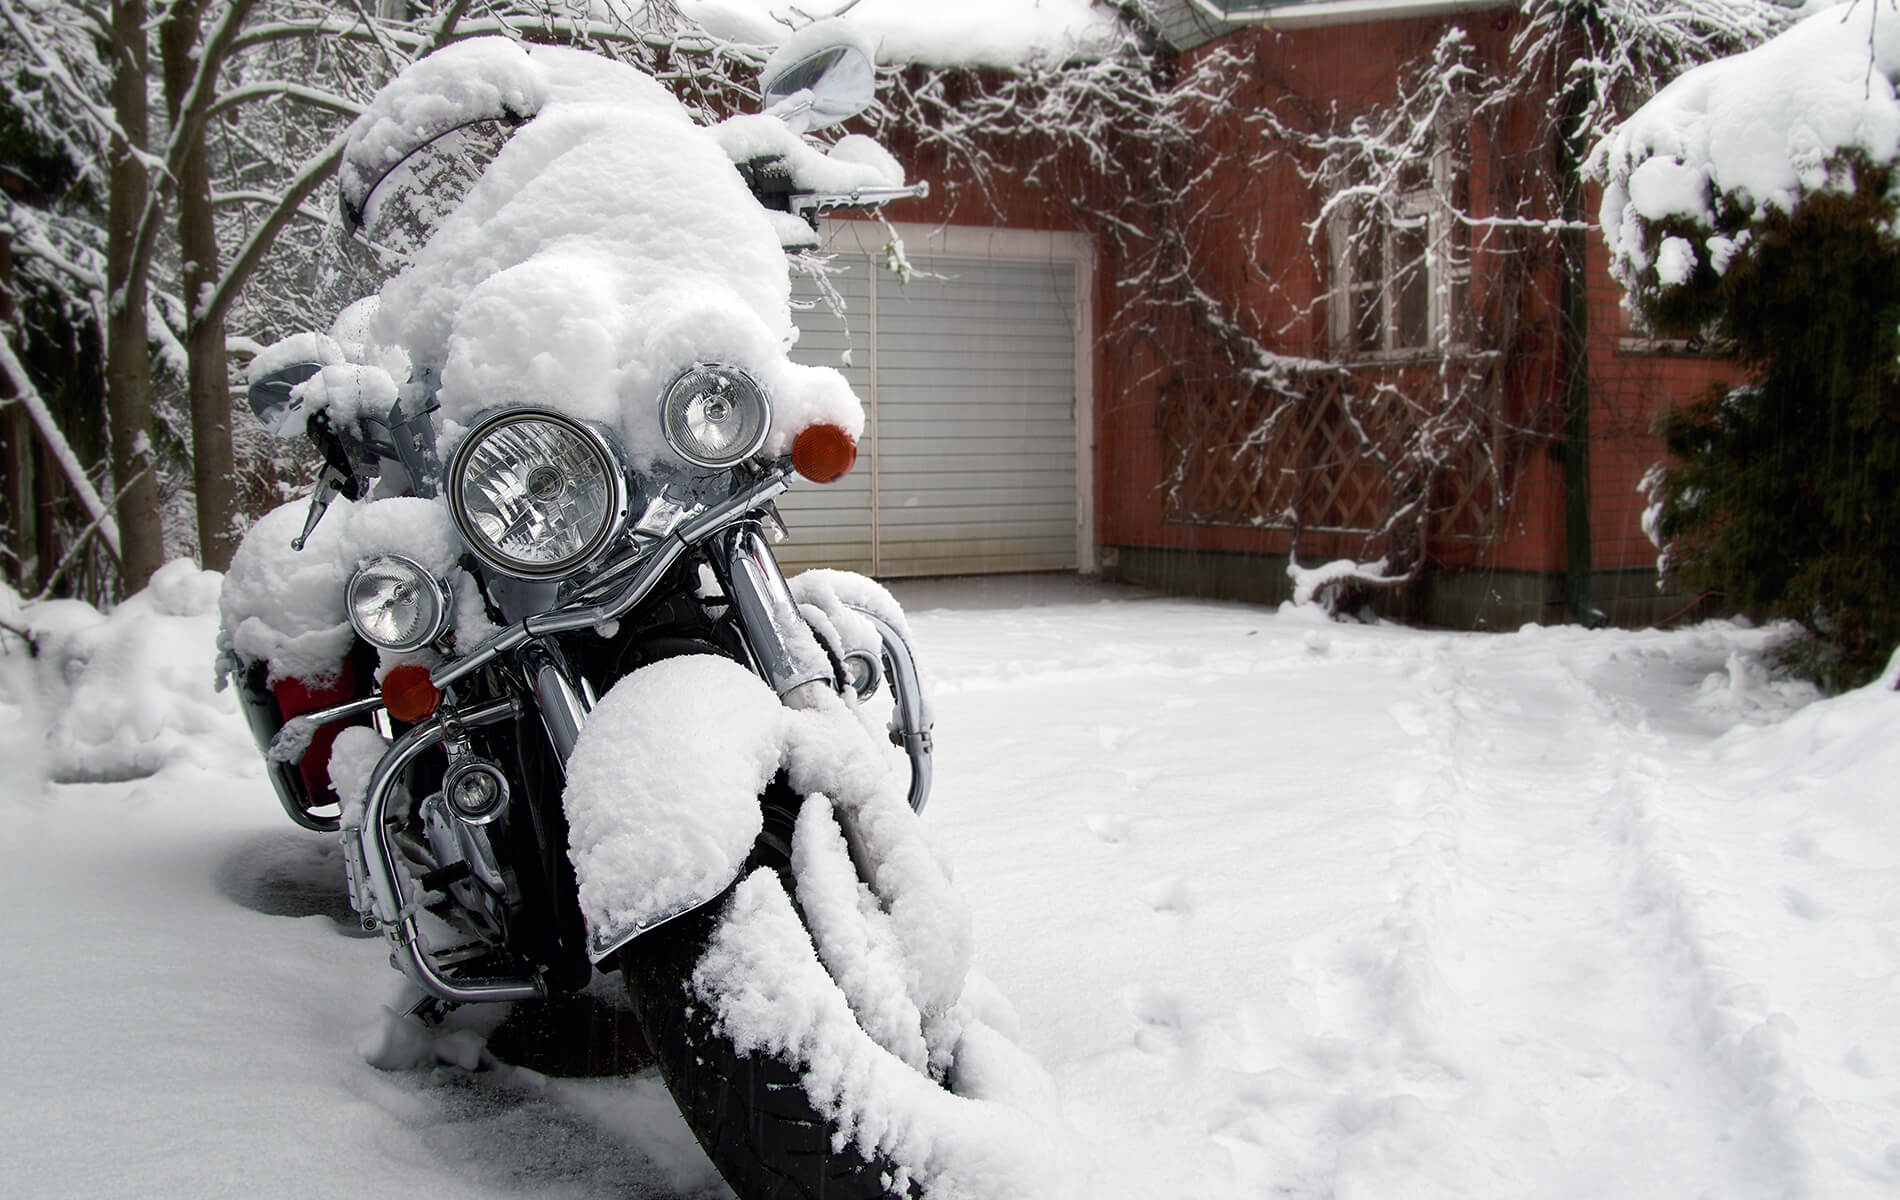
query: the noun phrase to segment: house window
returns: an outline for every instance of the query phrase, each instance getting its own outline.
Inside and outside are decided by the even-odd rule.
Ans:
[[[1618,317],[1619,349],[1627,353],[1701,355],[1709,353],[1710,338],[1707,331],[1686,337],[1662,337],[1657,335],[1634,309],[1629,296],[1626,292],[1619,297]]]
[[[1470,324],[1470,263],[1466,227],[1457,215],[1468,207],[1468,176],[1461,158],[1443,150],[1422,161],[1406,164],[1391,174],[1393,188],[1358,187],[1359,194],[1335,205],[1328,223],[1333,277],[1329,325],[1334,352],[1345,357],[1405,356],[1437,352],[1466,344]]]

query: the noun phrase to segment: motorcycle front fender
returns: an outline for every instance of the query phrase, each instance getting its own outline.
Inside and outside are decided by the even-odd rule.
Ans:
[[[762,826],[759,798],[781,767],[789,713],[772,689],[743,666],[722,657],[694,655],[653,662],[616,683],[593,708],[568,760],[563,801],[569,825],[569,854],[576,873],[590,959],[598,964],[643,934],[712,900],[739,876]]]

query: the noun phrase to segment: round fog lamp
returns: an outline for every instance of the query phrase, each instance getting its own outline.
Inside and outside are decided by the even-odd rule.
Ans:
[[[676,378],[665,390],[661,404],[662,433],[674,451],[693,465],[715,468],[731,466],[759,452],[770,426],[770,407],[759,385],[745,372],[735,367],[718,364],[699,364]]]
[[[385,650],[402,651],[414,650],[435,640],[445,632],[451,616],[451,598],[447,584],[413,560],[396,554],[372,558],[360,565],[349,582],[346,595],[348,617],[354,630],[371,644]]]

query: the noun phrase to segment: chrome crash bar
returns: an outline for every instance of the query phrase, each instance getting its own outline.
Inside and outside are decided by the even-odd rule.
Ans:
[[[449,1004],[528,1000],[545,997],[547,988],[537,977],[451,979],[434,964],[418,924],[419,898],[407,896],[393,835],[410,814],[388,812],[403,774],[412,761],[445,741],[452,726],[464,728],[492,724],[517,716],[515,702],[504,699],[474,708],[439,715],[407,732],[388,749],[372,774],[360,812],[350,814],[355,823],[345,823],[341,831],[354,906],[368,929],[379,925],[390,941],[394,963],[429,995]]]
[[[870,609],[846,603],[846,607],[864,617],[873,625],[884,645],[884,667],[893,689],[895,704],[890,726],[891,741],[906,751],[912,769],[908,802],[913,811],[921,813],[928,799],[932,781],[933,734],[915,661],[907,641],[895,627]]]

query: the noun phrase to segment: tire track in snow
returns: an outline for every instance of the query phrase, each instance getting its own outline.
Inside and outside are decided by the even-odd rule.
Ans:
[[[1322,1009],[1347,1016],[1333,1033],[1354,1047],[1341,1073],[1351,1092],[1336,1110],[1337,1155],[1331,1183],[1335,1195],[1799,1196],[1810,1193],[1801,1141],[1792,1128],[1807,1098],[1781,1052],[1786,1030],[1750,1015],[1734,978],[1718,964],[1696,920],[1689,888],[1660,846],[1665,834],[1646,805],[1658,765],[1634,756],[1643,739],[1607,697],[1567,669],[1541,725],[1561,733],[1541,745],[1506,738],[1526,717],[1505,693],[1480,683],[1466,652],[1450,642],[1439,662],[1424,671],[1419,698],[1395,705],[1392,715],[1419,743],[1420,770],[1392,794],[1391,909],[1381,923],[1332,960]],[[1528,668],[1489,648],[1482,674]],[[1542,1179],[1511,1178],[1528,1164],[1541,1168]]]
[[[1786,1015],[1771,1008],[1763,986],[1722,953],[1722,906],[1706,881],[1712,873],[1694,866],[1709,853],[1694,846],[1670,819],[1671,806],[1694,801],[1698,788],[1652,752],[1664,749],[1665,739],[1652,732],[1640,707],[1608,694],[1566,661],[1567,686],[1592,710],[1606,743],[1619,742],[1613,785],[1600,817],[1605,829],[1629,849],[1627,883],[1654,947],[1688,983],[1683,998],[1698,1036],[1697,1048],[1731,1089],[1734,1140],[1752,1149],[1758,1172],[1741,1194],[1835,1198],[1851,1194],[1846,1180],[1820,1178],[1814,1147],[1835,1140],[1830,1114],[1804,1076],[1795,1025]],[[1723,669],[1731,678],[1764,669],[1730,651]],[[1702,691],[1716,674],[1704,678]]]
[[[1814,1144],[1831,1136],[1827,1111],[1807,1083],[1800,1068],[1796,1026],[1785,1014],[1770,1009],[1762,987],[1722,959],[1717,941],[1710,934],[1689,875],[1678,866],[1692,857],[1681,836],[1667,823],[1665,800],[1672,787],[1661,764],[1638,756],[1620,771],[1617,805],[1607,816],[1632,849],[1631,885],[1648,906],[1647,917],[1690,984],[1684,997],[1700,1038],[1700,1049],[1736,1091],[1738,1122],[1766,1159],[1762,1194],[1791,1197],[1837,1197],[1844,1194],[1816,1180]]]

